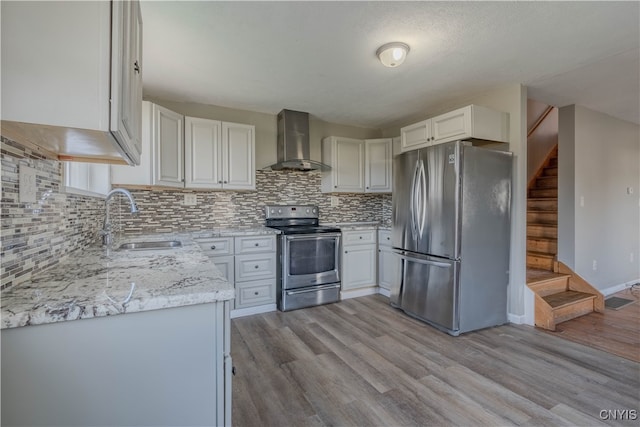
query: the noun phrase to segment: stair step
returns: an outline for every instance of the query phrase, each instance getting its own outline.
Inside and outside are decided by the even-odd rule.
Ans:
[[[592,300],[596,298],[596,295],[591,294],[577,291],[567,290],[565,291],[556,293],[544,296],[543,298],[552,308],[557,309],[561,308],[586,300]]]
[[[557,225],[530,224],[527,224],[527,236],[535,238],[550,238],[557,239]]]
[[[552,166],[554,167],[545,167],[543,170],[542,175],[545,176],[558,176],[558,167],[556,166]]]
[[[557,198],[558,194],[558,192],[557,188],[544,188],[540,189],[536,188],[532,188],[529,192],[529,196],[532,198]]]
[[[556,256],[539,252],[531,251],[527,251],[527,260],[526,264],[527,268],[531,268],[547,270],[552,271],[553,269],[555,257]]]
[[[527,209],[530,211],[557,211],[558,207],[558,203],[557,198],[529,198],[527,201]]]
[[[550,224],[554,225],[557,224],[558,219],[557,211],[544,211],[535,210],[527,212],[527,224]]]
[[[557,254],[557,239],[547,238],[527,238],[527,251],[543,253],[553,255]]]
[[[534,188],[538,189],[549,188],[557,188],[558,182],[558,177],[556,176],[541,176],[536,179],[535,186]]]
[[[530,289],[541,297],[562,292],[568,290],[570,275],[555,273],[551,271],[527,268],[527,285]]]

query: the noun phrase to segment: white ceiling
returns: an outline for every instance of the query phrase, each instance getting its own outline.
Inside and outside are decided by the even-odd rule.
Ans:
[[[521,83],[529,88],[529,98],[558,106],[578,104],[640,125],[640,2],[635,2],[308,2],[226,2],[142,1],[144,95],[175,101],[198,103],[275,114],[283,108],[305,111],[324,121],[374,128],[384,128],[402,124],[410,117],[439,110],[438,105],[506,84]],[[379,46],[390,41],[401,41],[410,45],[411,50],[405,63],[399,68],[384,68],[374,54]]]

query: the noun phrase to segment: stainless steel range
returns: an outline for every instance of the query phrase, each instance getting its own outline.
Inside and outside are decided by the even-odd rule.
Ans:
[[[341,234],[338,228],[319,225],[319,210],[317,206],[305,205],[269,205],[265,207],[266,226],[280,230],[277,247],[278,258],[277,279],[277,305],[279,310],[286,311],[339,301],[340,291],[340,244]]]

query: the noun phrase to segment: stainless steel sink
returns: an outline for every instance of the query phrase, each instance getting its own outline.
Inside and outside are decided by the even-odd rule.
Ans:
[[[125,243],[121,244],[118,248],[120,250],[151,250],[170,249],[183,247],[181,241],[173,240],[168,240],[166,241],[151,241],[135,242]]]

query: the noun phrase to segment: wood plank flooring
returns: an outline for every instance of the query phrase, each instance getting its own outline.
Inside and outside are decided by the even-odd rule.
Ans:
[[[613,295],[622,298],[635,300],[635,302],[618,310],[607,309],[602,313],[592,313],[558,324],[555,331],[544,331],[550,334],[595,348],[635,361],[640,363],[640,290],[627,289]]]
[[[640,364],[548,334],[532,327],[508,325],[451,337],[390,307],[386,297],[373,295],[287,313],[275,312],[234,319],[232,323],[232,356],[237,372],[233,380],[233,426],[393,426],[458,425],[465,426],[542,425],[579,426],[604,425],[637,425],[635,421],[601,421],[598,414],[604,409],[640,410]]]

